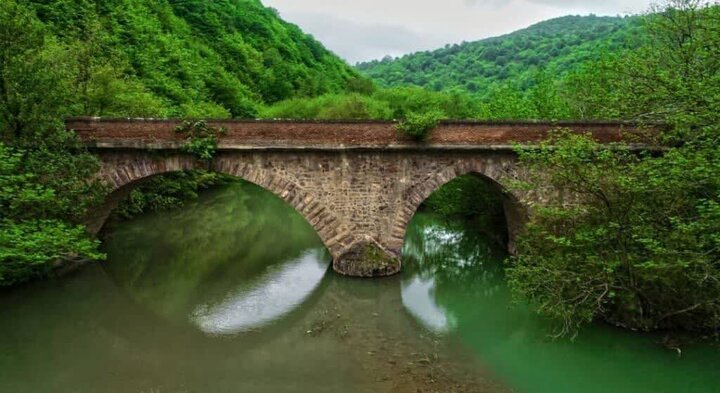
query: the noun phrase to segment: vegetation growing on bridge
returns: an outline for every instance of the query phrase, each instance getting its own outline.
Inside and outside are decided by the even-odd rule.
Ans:
[[[218,145],[218,137],[222,135],[226,134],[227,130],[221,126],[220,128],[209,126],[205,120],[186,120],[175,129],[177,133],[185,136],[185,143],[182,149],[203,161],[208,162],[212,159],[216,152]]]
[[[398,123],[397,128],[398,131],[416,140],[421,141],[425,140],[429,135],[432,130],[436,128],[442,116],[441,112],[433,111],[422,113],[408,113],[405,119]]]

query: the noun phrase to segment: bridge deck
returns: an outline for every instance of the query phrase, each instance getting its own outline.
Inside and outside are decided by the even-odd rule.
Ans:
[[[227,128],[227,134],[220,138],[220,149],[236,150],[265,148],[270,149],[404,149],[408,148],[491,149],[510,149],[513,143],[532,144],[545,138],[552,129],[569,128],[576,132],[592,134],[596,140],[605,143],[623,141],[629,135],[638,134],[642,128],[636,124],[623,122],[521,122],[517,121],[499,122],[453,121],[441,122],[425,143],[420,144],[396,131],[396,123],[380,121],[297,121],[275,120],[220,120],[208,122],[214,126]],[[75,130],[88,145],[95,148],[148,149],[174,149],[180,147],[183,137],[174,130],[180,124],[180,120],[79,118],[66,119],[66,128]]]

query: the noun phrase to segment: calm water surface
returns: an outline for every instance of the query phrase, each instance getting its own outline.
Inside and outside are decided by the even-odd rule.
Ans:
[[[406,239],[404,272],[396,277],[367,281],[340,277],[329,270],[330,257],[311,227],[286,204],[253,185],[242,183],[209,192],[182,210],[147,215],[111,228],[104,244],[109,261],[85,268],[69,277],[0,293],[0,392],[509,392],[720,392],[720,375],[715,369],[720,359],[720,350],[708,343],[683,349],[682,356],[657,344],[658,336],[632,334],[601,325],[585,329],[574,344],[547,340],[547,323],[510,301],[502,270],[503,251],[466,225],[419,212],[414,219]]]

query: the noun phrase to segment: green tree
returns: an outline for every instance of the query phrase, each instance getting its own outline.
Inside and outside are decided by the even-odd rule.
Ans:
[[[0,127],[2,139],[6,141],[22,139],[28,140],[37,139],[38,135],[33,135],[37,130],[47,126],[61,116],[69,103],[70,80],[72,76],[72,68],[68,63],[68,54],[64,48],[47,39],[42,25],[29,10],[12,0],[0,2]]]
[[[644,330],[661,329],[682,329],[700,331],[716,331],[720,326],[720,184],[720,132],[717,105],[720,94],[720,80],[717,73],[719,31],[717,27],[719,7],[692,0],[672,0],[648,18],[647,30],[650,42],[636,52],[610,62],[616,66],[598,73],[598,80],[611,82],[606,88],[613,91],[605,103],[593,97],[583,102],[584,110],[596,113],[615,113],[631,119],[663,120],[672,127],[650,142],[664,141],[669,143],[661,154],[636,154],[626,146],[603,146],[584,136],[562,133],[536,149],[520,151],[522,163],[531,175],[527,185],[533,189],[553,188],[565,197],[545,200],[536,206],[527,230],[518,241],[519,254],[511,260],[508,277],[515,295],[534,304],[541,313],[561,321],[560,334],[575,332],[580,325],[596,319],[604,319],[625,327]],[[595,85],[581,94],[593,93],[599,84],[596,79]],[[582,79],[592,81],[592,73],[587,73]]]
[[[518,256],[512,258],[507,277],[515,294],[537,306],[538,311],[561,321],[560,334],[575,332],[580,325],[600,318],[628,328],[647,330],[666,328],[697,330],[712,330],[720,326],[720,237],[716,236],[720,228],[720,156],[717,152],[673,150],[658,158],[637,155],[620,146],[613,149],[592,141],[589,137],[564,133],[533,150],[521,150],[522,163],[535,177],[529,182],[535,187],[550,188],[567,197],[550,199],[536,206],[528,227],[518,243]]]
[[[97,160],[82,149],[73,134],[66,131],[58,120],[68,109],[68,94],[75,76],[71,62],[66,62],[67,49],[46,38],[42,27],[31,11],[12,1],[0,2],[0,133],[6,143],[0,142],[0,286],[15,284],[48,273],[57,260],[70,257],[102,258],[96,249],[97,245],[79,224],[88,207],[98,202],[103,196],[103,186],[91,180],[99,168]]]
[[[15,149],[0,143],[0,287],[16,284],[49,273],[56,262],[60,260],[80,257],[98,259],[104,256],[97,251],[98,245],[81,225],[74,224],[82,215],[89,202],[89,197],[96,189],[87,183],[86,172],[77,168],[88,168],[63,154]],[[46,159],[54,160],[48,163],[53,168],[36,171]],[[56,175],[54,180],[48,179]]]

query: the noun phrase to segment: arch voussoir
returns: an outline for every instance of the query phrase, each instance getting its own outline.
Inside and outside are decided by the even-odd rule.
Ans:
[[[272,168],[268,169],[258,163],[236,162],[232,159],[221,159],[216,161],[215,170],[237,177],[262,187],[271,192],[294,208],[311,225],[330,252],[334,258],[338,257],[341,250],[335,237],[341,232],[340,225],[342,221],[324,204],[311,193],[282,174],[274,172]]]

